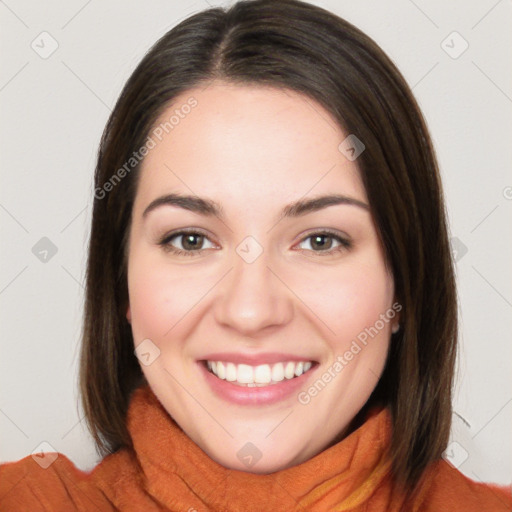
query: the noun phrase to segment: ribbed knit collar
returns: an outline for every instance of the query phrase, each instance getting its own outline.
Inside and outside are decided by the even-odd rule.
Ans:
[[[196,511],[210,510],[221,511],[246,511],[259,512],[295,510],[336,511],[348,510],[366,501],[389,471],[389,463],[386,454],[390,439],[391,425],[388,409],[374,410],[362,425],[341,441],[301,464],[270,474],[265,475],[227,469],[213,460],[194,443],[168,414],[147,384],[133,392],[128,413],[128,426],[134,445],[137,460],[142,472],[140,478],[145,490],[153,499],[171,510]]]

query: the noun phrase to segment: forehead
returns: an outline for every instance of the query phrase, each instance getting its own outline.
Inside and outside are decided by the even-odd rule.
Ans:
[[[337,148],[347,136],[330,113],[314,100],[297,92],[265,86],[229,84],[222,82],[213,82],[208,85],[188,90],[176,97],[155,122],[149,134],[154,144],[142,163],[137,199],[146,201],[163,192],[178,191],[234,200],[257,201],[265,196],[266,202],[298,199],[310,192],[314,194],[337,192],[351,195],[366,202],[366,196],[356,161],[349,161]]]

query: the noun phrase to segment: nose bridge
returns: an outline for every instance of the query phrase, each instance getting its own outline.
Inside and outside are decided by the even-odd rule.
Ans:
[[[292,308],[291,297],[283,283],[274,274],[269,253],[252,237],[246,237],[237,247],[232,259],[232,270],[219,290],[219,294],[216,298],[215,316],[218,322],[235,329],[246,334],[254,333],[267,327],[286,323],[291,318]]]

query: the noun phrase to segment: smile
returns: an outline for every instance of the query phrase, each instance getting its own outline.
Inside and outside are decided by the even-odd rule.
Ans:
[[[253,387],[260,387],[278,384],[284,380],[289,380],[300,376],[310,370],[313,365],[313,361],[300,361],[296,362],[292,361],[279,362],[272,364],[261,364],[256,366],[252,366],[247,364],[236,364],[231,362],[206,360],[206,365],[209,371],[219,378],[240,386]]]
[[[220,358],[197,360],[197,366],[208,388],[216,395],[223,400],[237,405],[250,406],[269,405],[295,398],[300,390],[308,386],[320,366],[318,362],[305,360],[287,361],[280,361],[274,357],[275,363],[262,363],[265,359],[258,357],[258,363],[248,364],[250,358],[244,357],[245,362],[236,364],[225,360],[219,360]]]

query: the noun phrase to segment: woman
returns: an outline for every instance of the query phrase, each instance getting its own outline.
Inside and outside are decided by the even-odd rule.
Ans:
[[[90,474],[77,470],[63,454],[42,454],[0,467],[0,510],[328,510],[511,510],[512,496],[502,488],[472,482],[442,459],[450,428],[452,383],[457,334],[455,284],[440,180],[432,145],[420,111],[405,81],[379,47],[355,27],[322,9],[296,0],[239,2],[228,10],[210,9],[186,19],[157,42],[129,79],[105,128],[98,158],[89,256],[81,367],[81,392],[87,420],[103,460]]]

